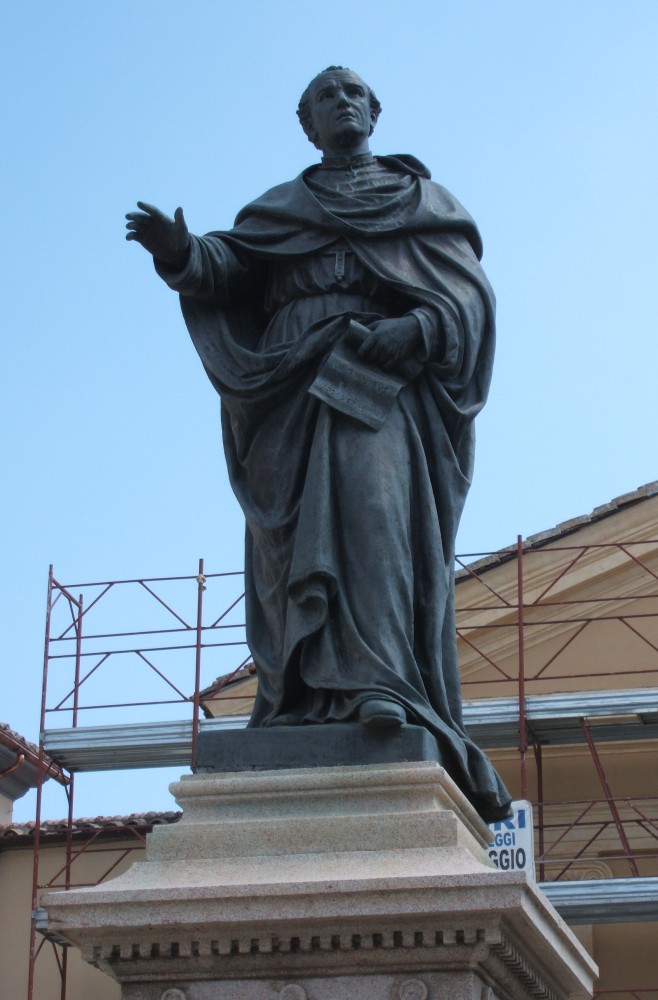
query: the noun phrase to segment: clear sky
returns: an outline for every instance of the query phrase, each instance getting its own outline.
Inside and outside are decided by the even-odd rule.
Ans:
[[[413,152],[463,202],[479,223],[485,246],[484,264],[498,298],[499,349],[490,402],[479,419],[476,473],[458,543],[458,552],[489,551],[573,517],[657,477],[655,399],[658,244],[658,4],[653,0],[397,0],[334,0],[329,4],[259,0],[116,0],[111,4],[33,2],[6,4],[0,23],[3,123],[2,325],[4,330],[2,613],[3,702],[0,719],[37,741],[47,564],[63,582],[195,573],[199,555],[210,572],[242,568],[242,518],[227,484],[219,434],[219,404],[185,332],[176,298],[156,276],[142,248],[123,240],[123,215],[141,198],[169,211],[182,204],[192,231],[227,228],[242,205],[278,182],[290,179],[318,157],[294,117],[298,97],[311,76],[330,63],[353,67],[375,88],[384,108],[372,145],[375,153]],[[167,771],[87,777],[77,785],[77,815],[171,808]],[[30,795],[17,804],[16,817],[31,818],[35,803]],[[55,819],[66,812],[62,797],[51,798],[45,812]],[[115,674],[110,683],[120,692],[130,690],[130,677]]]

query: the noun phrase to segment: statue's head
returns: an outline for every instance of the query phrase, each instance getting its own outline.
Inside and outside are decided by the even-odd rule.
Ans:
[[[302,94],[297,111],[298,118],[309,140],[325,153],[336,153],[342,151],[351,151],[367,145],[367,140],[373,131],[381,111],[381,105],[375,94],[356,73],[344,67],[330,66],[315,77]]]

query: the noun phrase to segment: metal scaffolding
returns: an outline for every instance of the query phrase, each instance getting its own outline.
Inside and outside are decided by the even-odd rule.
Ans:
[[[513,749],[518,753],[520,797],[528,797],[530,767],[534,783],[537,859],[540,883],[560,913],[573,923],[658,919],[658,799],[613,796],[598,747],[605,743],[658,739],[658,576],[643,555],[657,542],[533,546],[518,539],[517,545],[500,553],[458,559],[457,630],[462,647],[475,665],[463,678],[465,724],[476,741],[486,750]],[[198,734],[214,729],[245,726],[246,716],[203,718],[203,705],[213,697],[202,691],[201,677],[222,677],[215,696],[243,702],[244,694],[231,694],[232,681],[250,659],[244,635],[242,573],[206,574],[202,559],[193,575],[63,585],[49,570],[41,712],[40,772],[34,840],[33,907],[36,914],[31,938],[29,1000],[32,996],[35,961],[44,941],[37,945],[38,900],[42,885],[39,868],[42,799],[41,786],[50,759],[68,773],[66,864],[48,886],[72,887],[75,859],[95,845],[79,848],[72,837],[76,772],[178,765],[195,767]],[[623,669],[624,690],[597,690],[602,670],[568,666],[583,632],[599,627],[632,633],[648,652],[638,669]],[[580,744],[591,756],[601,791],[595,799],[546,801],[543,792],[548,749]],[[638,590],[573,597],[567,584],[588,561],[603,556],[610,563],[624,561],[644,582]],[[543,661],[538,663],[533,633],[558,625],[562,638]],[[515,587],[494,587],[490,570],[516,559]],[[625,866],[623,877],[582,877],[584,863],[593,872],[611,863]],[[548,565],[539,585],[527,583],[528,562],[543,558]],[[652,1000],[656,990],[625,990],[595,994],[615,1000],[632,996]],[[460,607],[461,584],[472,580],[483,597]],[[545,693],[549,680],[557,677],[565,687],[582,681],[587,689]],[[65,996],[66,951],[57,957]],[[503,659],[492,657],[492,638]],[[645,578],[652,579],[651,593],[646,592]]]

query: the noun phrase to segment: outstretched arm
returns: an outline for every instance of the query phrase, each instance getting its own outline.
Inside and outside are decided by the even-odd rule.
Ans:
[[[176,270],[183,268],[189,255],[190,241],[190,234],[184,219],[182,207],[177,208],[172,219],[152,205],[140,201],[136,204],[141,211],[126,213],[128,232],[125,239],[137,241],[157,260]]]

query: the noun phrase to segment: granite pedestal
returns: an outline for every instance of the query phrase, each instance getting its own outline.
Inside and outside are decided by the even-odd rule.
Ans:
[[[596,968],[565,924],[525,874],[492,869],[485,851],[490,832],[436,760],[420,760],[195,774],[171,786],[184,814],[177,825],[155,828],[148,838],[146,857],[123,875],[93,888],[46,893],[41,902],[47,911],[50,931],[80,948],[85,959],[120,980],[123,1000],[388,1000],[573,1000],[590,996]]]

